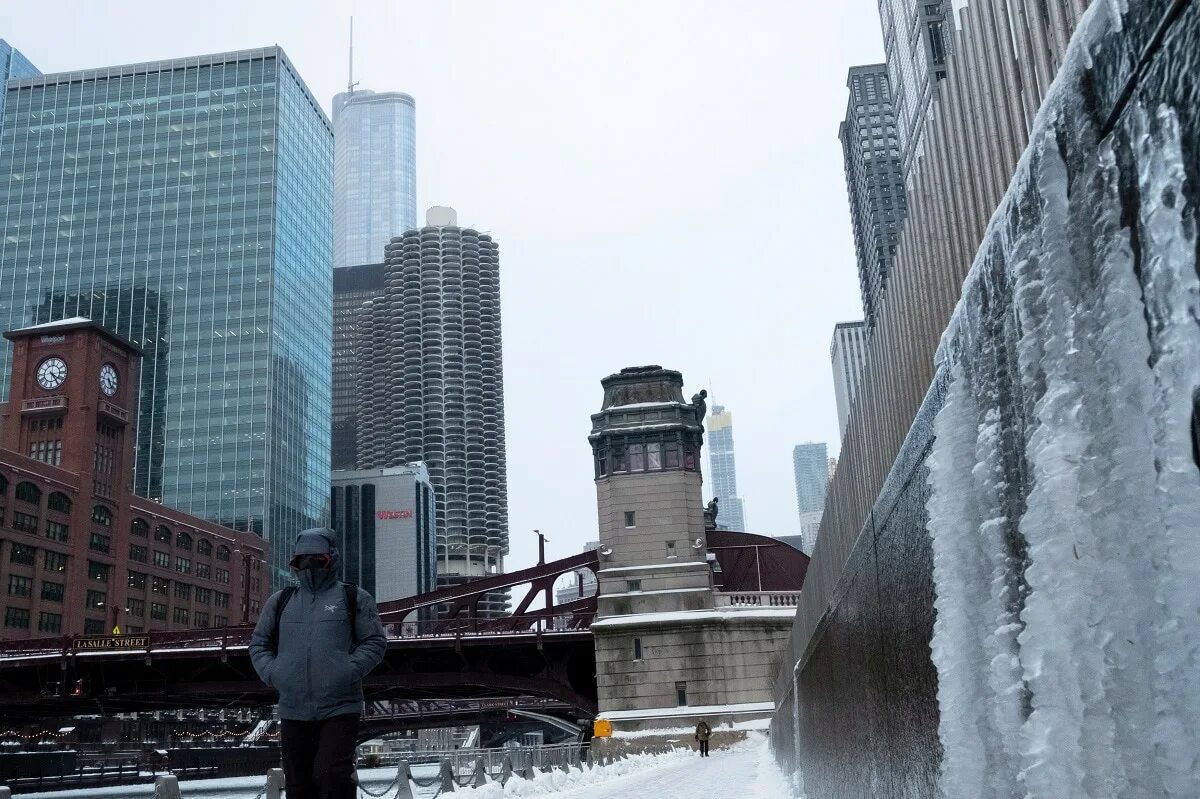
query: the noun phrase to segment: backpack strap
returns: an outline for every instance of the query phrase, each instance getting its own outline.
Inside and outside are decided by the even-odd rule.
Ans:
[[[358,603],[358,588],[356,584],[350,583],[343,583],[347,613],[350,625],[351,651],[356,648],[359,642],[356,627]]]
[[[288,586],[281,591],[274,610],[274,624],[272,628],[269,643],[269,648],[272,653],[278,655],[279,635],[282,614],[285,607],[299,589],[295,586]]]

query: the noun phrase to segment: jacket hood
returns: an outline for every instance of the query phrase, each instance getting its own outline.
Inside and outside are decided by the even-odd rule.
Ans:
[[[298,533],[293,549],[293,555],[318,554],[331,554],[332,561],[330,569],[310,569],[300,571],[297,576],[300,585],[315,593],[336,582],[339,570],[340,556],[335,544],[335,532],[328,528],[311,528]]]

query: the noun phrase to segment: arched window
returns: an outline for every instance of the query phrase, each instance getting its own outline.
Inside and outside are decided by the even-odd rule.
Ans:
[[[48,509],[63,513],[71,513],[72,502],[69,497],[60,492],[52,492],[48,498]]]
[[[172,539],[172,533],[167,527],[160,525],[155,528],[154,535],[155,542],[170,543]]]
[[[225,545],[219,545],[217,548],[217,559],[221,561],[229,561],[231,556],[231,551],[229,547]]]
[[[17,484],[15,492],[16,499],[24,501],[33,504],[39,504],[41,496],[41,489],[36,485],[28,481],[24,481]]]
[[[201,538],[197,543],[196,549],[199,554],[205,556],[211,556],[212,550],[213,549],[211,541],[205,538]]]
[[[192,550],[193,544],[191,536],[186,531],[179,531],[176,537],[176,547],[181,549]]]
[[[106,527],[111,527],[113,514],[106,506],[100,505],[93,506],[92,521],[97,524]]]
[[[148,536],[149,532],[149,525],[144,519],[136,518],[131,522],[131,533],[132,535],[144,538]]]
[[[0,495],[5,494],[7,490],[8,484],[8,480],[6,476],[0,473]]]

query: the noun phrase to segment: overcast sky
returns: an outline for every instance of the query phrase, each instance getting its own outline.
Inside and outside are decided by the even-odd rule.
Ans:
[[[548,557],[570,555],[598,534],[587,431],[601,400],[600,378],[627,365],[660,364],[684,373],[686,397],[705,386],[733,412],[739,486],[750,531],[771,535],[798,533],[790,449],[801,441],[826,441],[835,455],[838,433],[828,349],[834,322],[862,318],[837,129],[845,110],[847,67],[883,60],[876,0],[587,1],[209,0],[202,3],[167,0],[49,0],[45,2],[0,2],[0,34],[45,73],[280,44],[324,106],[347,84],[347,18],[355,16],[355,77],[363,89],[405,91],[417,100],[418,208],[441,204],[458,208],[460,223],[491,232],[500,244],[512,570],[536,560],[535,527],[549,535]]]

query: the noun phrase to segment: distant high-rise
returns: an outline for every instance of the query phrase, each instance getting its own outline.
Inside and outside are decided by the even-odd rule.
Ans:
[[[0,130],[4,123],[5,97],[4,85],[9,78],[37,77],[42,73],[19,51],[0,37]]]
[[[824,508],[825,493],[829,480],[830,468],[826,444],[809,442],[794,446],[793,462],[797,507],[802,526],[811,524],[815,515],[817,523]]]
[[[434,590],[436,586],[436,512],[435,493],[424,464],[416,463],[394,468],[354,471],[338,471],[333,474],[330,526],[336,533],[341,560],[341,578],[364,587],[379,602],[390,601]]]
[[[367,89],[336,94],[332,103],[335,141],[334,176],[334,266],[338,268],[379,262],[387,242],[417,226],[415,137],[415,104],[412,96],[397,92],[375,93]]]
[[[916,157],[921,153],[925,121],[936,83],[946,77],[947,27],[953,23],[947,0],[881,0],[879,5],[888,74],[894,97],[893,109],[897,123],[900,162],[905,180]]]
[[[333,272],[333,355],[331,458],[332,468],[336,470],[350,470],[359,468],[356,443],[358,405],[356,377],[358,371],[357,332],[365,303],[374,297],[380,296],[384,289],[384,263],[376,263],[344,267]]]
[[[867,331],[873,329],[886,289],[900,228],[907,212],[904,182],[892,104],[893,98],[886,65],[877,65],[851,67],[847,82],[849,94],[845,118],[838,128],[842,146],[848,199],[855,245],[861,298]]]
[[[360,468],[378,468],[425,461],[437,496],[439,585],[455,584],[502,571],[504,556],[509,552],[498,247],[489,235],[458,226],[454,209],[434,207],[428,211],[427,226],[393,239],[386,249],[385,289],[361,314],[357,359],[358,414],[357,443]],[[486,610],[501,613],[507,601],[499,594]]]
[[[329,121],[280,47],[268,48],[8,80],[0,154],[0,330],[77,316],[91,318],[142,347],[134,481],[135,492],[203,518],[268,537],[276,582],[286,576],[290,540],[296,531],[325,521],[329,496],[329,456],[333,138]],[[12,361],[7,350],[0,353],[0,390],[6,391]]]
[[[832,365],[834,387],[840,434],[844,436],[847,423],[857,395],[865,361],[866,344],[865,339],[865,326],[863,322],[836,323],[831,345],[830,353]]]
[[[745,532],[744,510],[743,503],[737,492],[732,413],[719,405],[714,405],[706,425],[712,481],[712,496],[718,500],[718,529]]]

